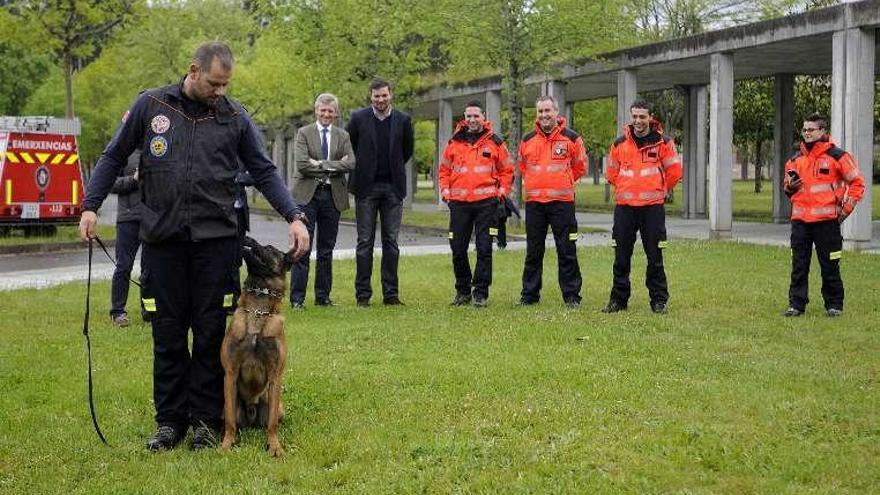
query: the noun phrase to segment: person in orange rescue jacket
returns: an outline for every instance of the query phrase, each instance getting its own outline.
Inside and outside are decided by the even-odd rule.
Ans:
[[[479,101],[471,101],[465,107],[464,118],[458,125],[444,151],[438,172],[440,194],[450,209],[449,240],[455,277],[456,294],[451,304],[457,306],[473,303],[475,307],[485,307],[488,303],[488,290],[492,280],[492,240],[490,230],[494,228],[498,209],[509,193],[513,176],[513,170],[508,151],[502,138],[493,132],[492,124],[486,119],[484,109]],[[468,247],[472,232],[476,232],[476,265],[472,273],[468,256]]]
[[[613,267],[613,283],[609,301],[602,311],[606,313],[613,313],[627,309],[631,288],[630,281],[631,259],[637,231],[641,234],[642,243],[647,259],[646,279],[645,283],[649,293],[651,311],[658,314],[666,314],[669,295],[662,253],[667,244],[665,224],[665,203],[682,176],[682,164],[672,138],[663,134],[662,126],[654,118],[649,103],[638,99],[631,106],[631,123],[624,127],[624,135],[617,138],[611,147],[609,160],[606,172],[606,179],[614,188],[616,202],[612,234],[615,256]]]
[[[843,315],[844,289],[840,274],[839,263],[842,253],[842,240],[840,225],[852,212],[856,204],[864,195],[865,183],[857,165],[851,155],[835,145],[827,133],[827,118],[815,113],[805,119],[802,130],[803,140],[798,151],[786,162],[783,182],[784,192],[792,201],[791,234],[792,266],[788,308],[783,314],[787,317],[797,317],[804,313],[808,300],[808,282],[813,243],[820,264],[822,280],[822,291],[827,316],[834,317]]]
[[[537,117],[534,130],[523,137],[519,150],[519,167],[522,175],[526,201],[526,221],[527,252],[523,273],[523,282],[520,305],[531,305],[539,302],[542,285],[543,258],[548,227],[552,229],[557,252],[558,266],[558,281],[565,305],[569,307],[580,306],[582,278],[577,257],[576,242],[579,236],[575,210],[575,185],[586,171],[586,152],[581,136],[566,126],[566,119],[559,116],[558,104],[552,96],[540,96],[536,102]]]

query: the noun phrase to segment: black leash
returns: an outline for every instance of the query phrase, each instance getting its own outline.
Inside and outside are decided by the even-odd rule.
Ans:
[[[110,261],[116,266],[117,262],[115,258],[111,255],[106,247],[99,237],[95,236],[94,240],[96,241]],[[139,287],[142,288],[141,284],[133,279],[130,278],[129,281],[133,283]],[[90,243],[90,255],[91,253],[91,241]]]
[[[88,248],[88,263],[87,294],[85,304],[85,312],[82,332],[85,338],[85,346],[87,355],[88,367],[88,397],[91,417],[94,428],[102,443],[109,446],[99,426],[96,414],[94,402],[91,349],[89,333],[90,299],[90,293],[93,253],[93,244],[90,238]],[[109,257],[109,254],[99,238],[95,237],[95,239]]]

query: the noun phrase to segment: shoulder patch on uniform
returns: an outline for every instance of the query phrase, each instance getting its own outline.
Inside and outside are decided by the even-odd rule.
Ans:
[[[500,145],[504,143],[504,141],[502,137],[497,134],[492,134],[491,139],[496,145]]]
[[[576,141],[580,136],[578,133],[568,128],[564,128],[561,133],[566,137],[572,141]]]
[[[663,142],[668,143],[674,140],[673,139],[673,138],[664,134],[661,135]]]
[[[836,146],[833,146],[827,150],[826,153],[827,154],[836,160],[840,160],[840,159],[846,152],[842,149]]]
[[[800,157],[801,155],[800,149],[791,153],[787,159],[787,161],[792,161]]]
[[[532,131],[523,136],[522,141],[524,142],[528,141],[534,137],[535,137],[536,133],[535,131]]]
[[[627,139],[626,136],[620,136],[616,138],[613,144],[616,146],[622,144]]]

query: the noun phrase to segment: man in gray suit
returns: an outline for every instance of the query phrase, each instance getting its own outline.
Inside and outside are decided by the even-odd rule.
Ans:
[[[338,114],[338,100],[333,94],[325,93],[318,96],[315,102],[316,122],[300,128],[295,136],[295,168],[293,188],[293,197],[302,206],[307,217],[309,233],[317,250],[315,276],[315,305],[320,306],[333,306],[330,296],[332,285],[332,253],[336,242],[341,211],[349,208],[346,174],[355,167],[355,158],[349,136],[343,128],[332,125]],[[306,289],[308,283],[309,255],[304,255],[292,266],[290,300],[293,309],[303,309]]]

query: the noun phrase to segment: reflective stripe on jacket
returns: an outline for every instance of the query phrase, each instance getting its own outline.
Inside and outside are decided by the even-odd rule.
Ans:
[[[519,168],[523,178],[526,202],[574,201],[575,185],[586,171],[586,152],[583,140],[579,134],[567,128],[565,118],[559,117],[556,126],[550,133],[544,133],[536,120],[535,129],[524,137],[519,150]]]
[[[616,204],[632,206],[642,206],[663,204],[668,193],[671,192],[682,176],[682,164],[672,138],[664,135],[662,128],[658,122],[651,122],[652,130],[656,132],[657,138],[639,147],[633,135],[632,125],[625,125],[624,135],[618,138],[611,147],[606,173],[606,179],[615,189]]]
[[[865,182],[855,161],[850,154],[838,147],[827,137],[815,142],[811,149],[801,142],[800,150],[786,163],[783,186],[787,191],[790,180],[789,171],[794,170],[802,181],[802,187],[791,195],[792,207],[791,219],[810,223],[835,219],[838,217],[838,206],[848,214],[852,212],[857,202],[862,198],[865,188]]]
[[[455,133],[446,146],[438,170],[439,187],[441,198],[447,201],[455,201],[474,202],[493,197],[505,197],[509,195],[513,177],[513,169],[508,151],[502,139],[493,133],[491,123],[486,121],[480,137],[472,144],[466,139],[467,125],[464,120],[457,124]]]

